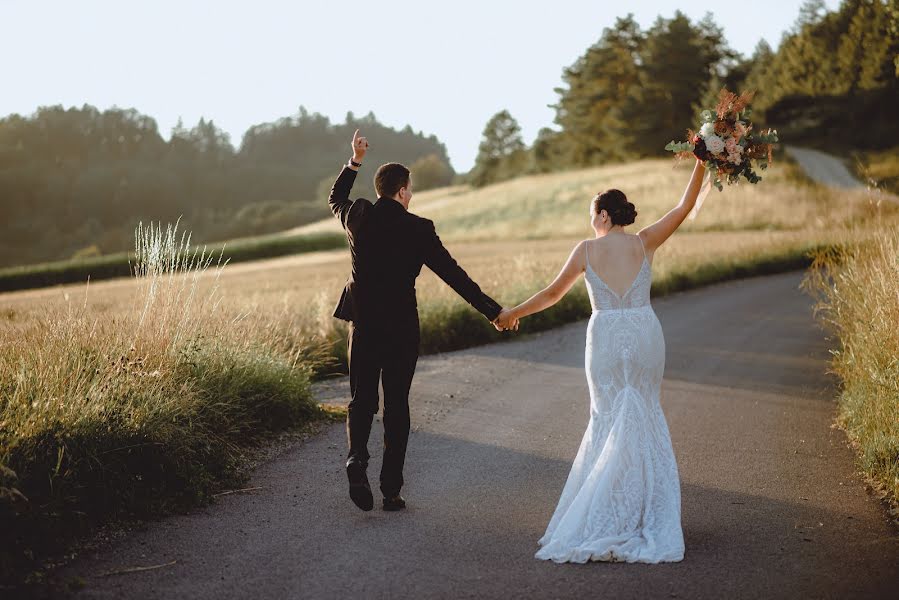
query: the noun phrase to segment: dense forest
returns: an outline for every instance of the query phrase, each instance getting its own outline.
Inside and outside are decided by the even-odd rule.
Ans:
[[[555,108],[557,129],[543,128],[530,148],[523,144],[518,124],[507,110],[494,115],[485,127],[476,164],[469,177],[473,185],[484,185],[525,173],[543,172],[665,154],[663,147],[668,141],[684,139],[685,129],[697,123],[700,109],[714,106],[718,92],[724,85],[733,91],[756,90],[753,119],[757,126],[776,126],[783,140],[826,148],[832,151],[899,149],[899,119],[895,116],[899,101],[899,0],[844,0],[836,10],[828,11],[822,0],[806,0],[792,28],[785,32],[776,52],[762,39],[751,57],[743,57],[728,46],[723,32],[710,15],[695,23],[679,11],[670,18],[659,17],[649,29],[643,31],[631,15],[618,19],[576,62],[564,70]]]
[[[372,114],[358,119],[350,112],[344,123],[332,124],[327,117],[300,108],[297,115],[249,128],[236,150],[226,134],[205,118],[189,130],[178,123],[167,142],[160,134],[155,120],[132,109],[99,110],[87,104],[81,108],[42,107],[30,116],[12,115],[0,120],[0,266],[6,266],[109,253],[134,248],[134,229],[139,221],[175,222],[182,215],[181,229],[193,231],[193,241],[208,242],[281,230],[327,216],[326,194],[342,163],[347,160],[353,128],[360,127],[378,141],[378,153],[413,166],[418,190],[447,184],[454,177],[444,145],[435,137],[414,132],[409,126],[399,132],[380,124]],[[371,180],[361,178],[354,191],[374,198]]]

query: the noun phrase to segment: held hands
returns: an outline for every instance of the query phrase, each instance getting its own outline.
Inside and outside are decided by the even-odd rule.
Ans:
[[[369,148],[369,144],[366,137],[359,137],[359,130],[357,129],[354,133],[352,142],[353,156],[353,161],[361,163],[366,153]]]
[[[492,322],[494,326],[498,331],[511,330],[517,331],[519,327],[519,319],[514,317],[511,310],[507,309],[503,309],[497,318]]]

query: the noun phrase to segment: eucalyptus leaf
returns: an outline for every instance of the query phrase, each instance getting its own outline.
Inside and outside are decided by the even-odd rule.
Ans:
[[[687,151],[693,151],[695,147],[692,143],[688,142],[677,142],[671,141],[665,146],[665,150],[677,153]]]

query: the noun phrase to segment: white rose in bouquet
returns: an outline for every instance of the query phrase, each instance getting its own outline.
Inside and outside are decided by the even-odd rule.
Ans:
[[[705,123],[701,128],[699,133],[702,138],[705,139],[715,134],[715,130],[714,123]]]

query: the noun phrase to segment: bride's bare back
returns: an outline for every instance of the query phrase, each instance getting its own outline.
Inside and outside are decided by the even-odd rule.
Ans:
[[[602,237],[585,242],[587,266],[615,293],[620,297],[627,293],[641,270],[644,259],[649,260],[648,254],[644,254],[643,244],[638,234],[610,233]]]

